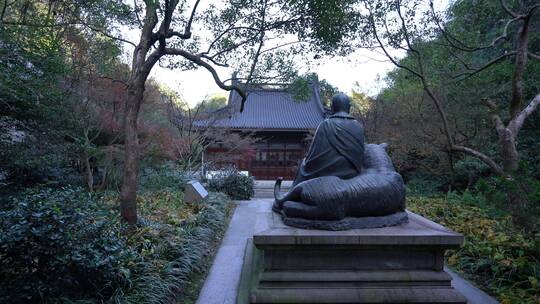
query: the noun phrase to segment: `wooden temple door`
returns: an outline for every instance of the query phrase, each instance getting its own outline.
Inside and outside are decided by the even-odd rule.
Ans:
[[[252,161],[251,166],[251,173],[257,180],[274,180],[279,177],[282,177],[287,180],[291,180],[294,179],[298,165],[302,159],[304,151],[302,145],[295,143],[282,143],[268,142],[257,145],[257,149],[255,157]]]

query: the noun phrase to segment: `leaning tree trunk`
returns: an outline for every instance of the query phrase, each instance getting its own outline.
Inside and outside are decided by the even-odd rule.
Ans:
[[[502,164],[503,170],[506,175],[509,176],[517,170],[518,168],[519,157],[515,141],[515,135],[509,130],[505,128],[504,132],[499,134],[499,140],[501,148]]]
[[[128,85],[128,93],[125,110],[124,121],[124,162],[123,179],[120,196],[120,205],[121,217],[130,225],[136,224],[137,220],[137,208],[136,203],[137,191],[138,161],[138,153],[139,147],[137,123],[138,114],[143,97],[144,89],[144,77],[138,77]]]

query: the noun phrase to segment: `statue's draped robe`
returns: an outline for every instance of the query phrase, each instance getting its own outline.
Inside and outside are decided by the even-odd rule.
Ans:
[[[312,143],[306,156],[299,167],[294,181],[293,186],[303,181],[323,176],[335,176],[344,179],[351,178],[360,174],[362,169],[364,150],[364,134],[362,125],[357,121],[347,114],[338,113],[331,116],[320,124],[317,129]]]

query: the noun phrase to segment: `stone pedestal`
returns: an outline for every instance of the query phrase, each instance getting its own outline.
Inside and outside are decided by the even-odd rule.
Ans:
[[[238,303],[466,303],[465,298],[452,288],[450,276],[443,270],[445,249],[459,247],[463,242],[463,236],[447,229],[418,215],[409,212],[409,222],[399,226],[371,229],[359,229],[343,231],[305,230],[284,225],[279,215],[271,212],[269,206],[262,206],[258,212],[255,233],[247,245],[238,299]]]

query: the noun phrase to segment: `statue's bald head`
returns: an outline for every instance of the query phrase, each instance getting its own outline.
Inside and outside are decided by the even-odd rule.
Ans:
[[[332,109],[333,113],[342,112],[344,112],[349,113],[350,109],[350,101],[349,97],[345,94],[341,93],[336,93],[332,98]]]

